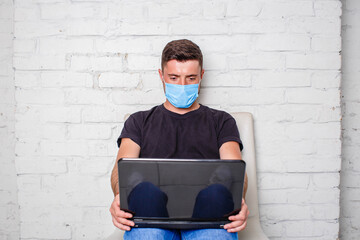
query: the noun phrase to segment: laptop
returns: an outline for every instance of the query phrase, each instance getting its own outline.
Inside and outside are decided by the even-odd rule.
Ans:
[[[241,160],[197,159],[173,159],[139,158],[122,158],[118,160],[118,167],[120,202],[120,206],[123,211],[129,212],[133,215],[133,219],[136,228],[194,229],[209,228],[223,228],[225,224],[229,223],[228,217],[239,213],[241,206],[245,173],[245,162]]]

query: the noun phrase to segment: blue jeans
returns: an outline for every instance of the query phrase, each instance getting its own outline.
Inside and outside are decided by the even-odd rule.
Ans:
[[[148,217],[168,217],[166,206],[168,198],[165,193],[161,191],[158,187],[149,182],[142,182],[134,188],[128,197],[129,209],[141,216]],[[223,229],[205,229],[183,230],[172,230],[153,228],[133,228],[130,232],[125,232],[124,239],[141,239],[145,240],[158,239],[165,239],[174,240],[183,239],[187,240],[194,239],[217,239],[221,240],[232,239],[237,239],[237,233],[229,233]],[[226,187],[220,184],[213,184],[199,192],[196,201],[193,212],[193,218],[219,218],[232,211],[234,205],[231,193],[227,189]],[[142,200],[147,199],[147,201]]]
[[[210,240],[214,239],[219,240],[238,240],[237,233],[230,233],[223,229],[208,229],[186,230],[180,230],[182,231],[153,228],[134,228],[129,231],[125,232],[124,236],[124,240],[130,240],[134,239],[135,240],[181,240],[179,239],[188,240]]]

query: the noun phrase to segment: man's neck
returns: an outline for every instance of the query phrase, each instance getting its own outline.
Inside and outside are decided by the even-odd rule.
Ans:
[[[196,101],[188,108],[178,108],[174,107],[166,98],[165,104],[164,102],[164,107],[168,110],[175,113],[180,114],[185,114],[191,111],[193,111],[199,108],[200,106],[200,104]]]

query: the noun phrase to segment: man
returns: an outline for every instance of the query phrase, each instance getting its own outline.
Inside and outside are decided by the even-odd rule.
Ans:
[[[170,158],[231,159],[241,159],[241,152],[242,146],[235,120],[227,113],[200,105],[197,101],[200,84],[204,74],[202,53],[199,47],[191,41],[185,39],[169,42],[165,47],[162,54],[161,70],[157,70],[164,87],[166,102],[147,111],[143,111],[132,114],[127,120],[118,141],[119,149],[116,160],[125,157]],[[243,198],[241,210],[237,215],[228,217],[231,223],[225,225],[223,229],[205,229],[180,231],[160,229],[137,228],[131,229],[134,223],[128,219],[133,216],[129,213],[120,210],[117,169],[116,161],[111,178],[111,183],[115,198],[110,208],[114,225],[125,231],[124,239],[215,239],[237,239],[237,233],[245,228],[249,211]],[[244,192],[247,188],[247,181],[245,181]]]

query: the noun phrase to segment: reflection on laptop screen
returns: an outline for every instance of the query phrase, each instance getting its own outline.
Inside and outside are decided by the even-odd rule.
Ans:
[[[119,177],[120,203],[121,209],[133,213],[135,217],[142,218],[198,220],[217,220],[226,219],[231,215],[238,213],[241,207],[244,176],[244,162],[239,160],[171,160],[151,160],[142,159],[126,161],[128,160],[119,160]]]

